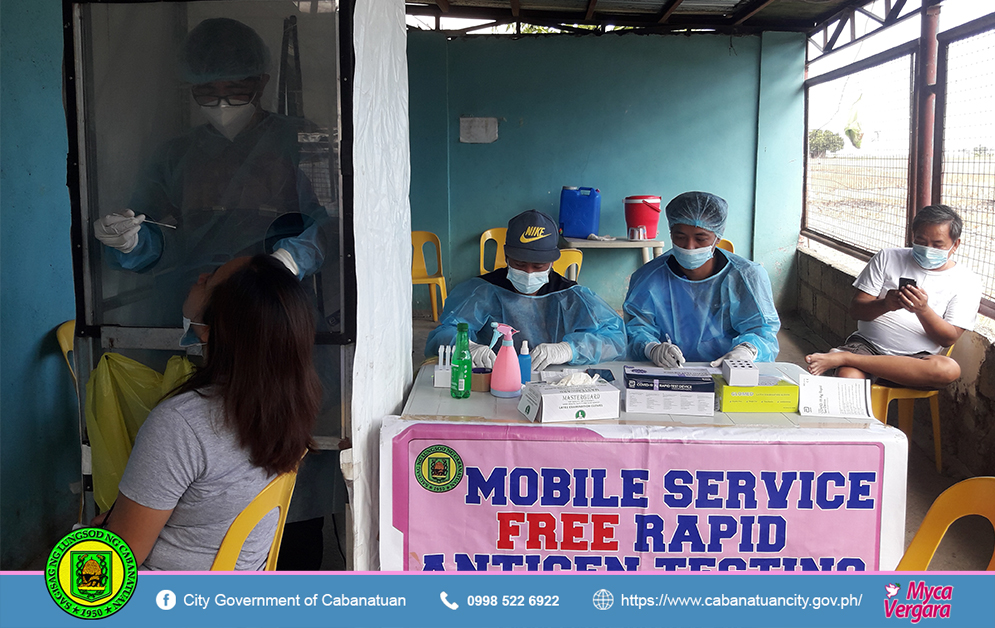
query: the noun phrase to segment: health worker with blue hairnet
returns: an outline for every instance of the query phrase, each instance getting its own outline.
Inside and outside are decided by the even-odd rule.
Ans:
[[[612,308],[591,290],[561,276],[550,267],[559,258],[557,225],[548,215],[531,209],[509,220],[504,250],[508,266],[459,284],[449,295],[439,325],[429,335],[425,352],[427,356],[437,355],[439,347],[454,343],[458,323],[467,323],[469,327],[471,356],[475,367],[493,368],[495,354],[489,345],[493,337],[492,322],[509,324],[520,332],[513,337],[517,353],[523,341],[530,343],[533,370],[539,371],[552,364],[592,364],[622,357],[625,351],[625,331],[622,319]]]
[[[686,362],[710,362],[713,367],[720,365],[724,359],[745,359],[764,362],[775,360],[779,350],[777,338],[780,322],[774,306],[769,278],[763,267],[742,257],[717,248],[725,227],[728,210],[727,201],[715,195],[701,192],[687,192],[676,197],[667,205],[666,212],[673,248],[634,272],[623,308],[629,319],[626,324],[630,358],[639,360],[647,359],[659,366],[670,368],[681,366]]]
[[[260,101],[269,79],[270,51],[253,28],[230,18],[206,18],[190,31],[179,53],[179,71],[204,122],[162,145],[143,173],[127,208],[100,217],[93,224],[95,237],[105,245],[105,261],[114,269],[142,273],[153,278],[149,295],[129,309],[128,322],[143,325],[187,328],[180,346],[200,344],[196,314],[182,311],[186,296],[204,285],[219,267],[240,257],[269,252],[301,280],[322,268],[331,221],[301,167],[302,138],[318,130],[311,121],[264,111]],[[303,459],[281,551],[279,569],[312,570],[321,566],[323,516],[344,507],[344,485],[339,468],[337,451],[314,451]],[[334,369],[316,354],[315,360],[325,391],[323,404],[335,401],[328,387],[338,385]]]
[[[205,19],[190,32],[180,52],[179,68],[182,79],[190,84],[191,97],[207,122],[164,144],[145,169],[127,208],[102,216],[94,222],[94,236],[105,245],[105,257],[112,268],[152,274],[156,282],[143,319],[155,325],[171,325],[173,315],[179,324],[179,312],[188,288],[204,273],[212,272],[230,259],[264,252],[273,254],[300,278],[319,270],[325,257],[321,226],[327,222],[327,211],[318,202],[308,178],[301,172],[299,136],[313,125],[302,118],[292,118],[265,111],[259,101],[268,82],[269,50],[251,27],[230,18]]]

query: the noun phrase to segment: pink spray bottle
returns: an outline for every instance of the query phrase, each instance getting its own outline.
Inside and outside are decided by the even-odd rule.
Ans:
[[[499,336],[504,336],[500,349],[497,354],[492,372],[490,392],[494,396],[507,398],[520,396],[522,384],[520,364],[513,343],[513,334],[519,333],[509,325],[495,322],[490,324],[495,328],[494,336],[490,345],[492,350]]]

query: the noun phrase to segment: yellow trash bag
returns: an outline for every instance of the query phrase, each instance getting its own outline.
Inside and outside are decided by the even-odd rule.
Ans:
[[[108,510],[117,497],[119,483],[128,460],[138,431],[149,413],[167,393],[193,373],[195,366],[184,356],[173,356],[168,361],[164,375],[136,361],[116,353],[106,353],[101,358],[86,385],[85,419],[91,448],[94,499],[102,512]]]

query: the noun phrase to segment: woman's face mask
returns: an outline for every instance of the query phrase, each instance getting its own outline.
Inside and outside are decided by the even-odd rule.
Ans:
[[[207,327],[207,325],[203,323],[193,322],[189,318],[183,317],[183,327],[184,333],[179,342],[179,346],[183,348],[201,346],[205,344],[197,335],[192,326],[198,326]]]
[[[215,106],[201,106],[201,110],[213,126],[227,138],[231,141],[248,125],[256,111],[256,106],[252,104],[235,106],[223,101]]]
[[[523,294],[532,294],[536,292],[549,281],[549,268],[541,272],[530,273],[510,267],[509,266],[507,276],[517,291]]]

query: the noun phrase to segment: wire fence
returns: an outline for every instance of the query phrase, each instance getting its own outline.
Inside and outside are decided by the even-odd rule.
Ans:
[[[808,164],[806,172],[805,228],[866,251],[875,252],[883,248],[904,246],[907,217],[910,146],[910,108],[913,56],[908,54],[882,64],[810,87],[808,91]]]
[[[964,230],[957,258],[967,264],[984,279],[984,298],[995,302],[995,28],[949,43],[946,49],[947,78],[945,86],[945,112],[943,124],[943,145],[941,187],[941,201],[959,212],[964,222]]]

